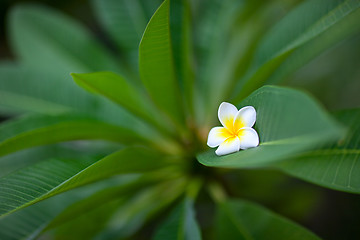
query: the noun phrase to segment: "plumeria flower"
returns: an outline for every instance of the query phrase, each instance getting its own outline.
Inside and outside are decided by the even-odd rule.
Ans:
[[[257,133],[252,127],[256,120],[256,111],[254,107],[248,106],[244,107],[239,110],[233,105],[226,102],[222,102],[219,107],[218,112],[218,117],[223,127],[215,127],[210,130],[208,137],[207,145],[213,148],[219,146],[215,152],[219,156],[224,155],[239,151],[241,149],[245,149],[259,146],[259,138]]]

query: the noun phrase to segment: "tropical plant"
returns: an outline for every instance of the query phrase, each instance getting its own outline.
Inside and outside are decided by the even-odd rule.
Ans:
[[[331,113],[306,92],[283,86],[287,80],[296,78],[294,72],[331,47],[345,39],[354,39],[359,33],[360,12],[358,0],[309,0],[295,4],[286,1],[188,0],[118,0],[96,0],[91,3],[107,37],[104,45],[79,23],[61,13],[43,6],[23,4],[17,6],[10,12],[8,21],[9,40],[18,61],[3,61],[0,66],[0,109],[2,116],[11,117],[0,125],[0,239],[30,239],[39,237],[53,239],[303,239],[320,239],[315,234],[295,223],[253,202],[241,198],[241,191],[249,186],[266,197],[277,194],[252,179],[267,175],[266,169],[274,169],[323,187],[356,194],[360,194],[360,109],[343,110]],[[217,125],[217,108],[222,101],[234,103],[237,107],[252,106],[258,111],[255,127],[261,142],[258,147],[219,157],[205,144],[210,129]],[[240,186],[238,181],[231,178],[241,173],[246,180]]]

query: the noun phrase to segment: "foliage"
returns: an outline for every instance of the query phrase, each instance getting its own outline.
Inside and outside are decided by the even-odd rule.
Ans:
[[[279,1],[166,0],[162,2],[157,0],[93,0],[92,5],[96,16],[110,39],[106,46],[81,24],[57,11],[43,6],[22,4],[13,8],[8,17],[9,40],[18,62],[4,61],[0,64],[0,113],[10,119],[0,124],[0,239],[31,239],[39,237],[61,239],[150,239],[180,239],[222,238],[231,239],[320,239],[315,234],[295,223],[233,193],[227,189],[242,189],[235,181],[227,181],[226,177],[239,169],[274,169],[323,187],[356,194],[360,193],[359,141],[360,131],[360,109],[343,110],[332,114],[306,92],[281,85],[293,78],[296,71],[326,50],[343,40],[359,35],[360,7],[359,0],[306,0],[297,4]],[[259,134],[260,143],[258,147],[219,157],[205,146],[208,131],[216,124],[216,109],[222,101],[229,101],[240,107],[250,105],[255,107],[258,117],[254,127]],[[205,213],[215,227],[208,231],[197,210],[209,205],[216,210],[215,217]],[[257,188],[255,182],[249,184],[260,194],[268,196],[265,189]],[[287,9],[285,16],[281,16],[281,9]]]

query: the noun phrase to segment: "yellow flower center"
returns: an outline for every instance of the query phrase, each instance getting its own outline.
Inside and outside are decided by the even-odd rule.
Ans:
[[[227,118],[224,122],[225,127],[220,131],[220,136],[230,140],[231,139],[235,137],[239,137],[239,138],[243,135],[242,132],[244,132],[240,129],[246,126],[245,125],[241,119],[236,119],[235,122],[233,117],[229,117],[231,118]]]

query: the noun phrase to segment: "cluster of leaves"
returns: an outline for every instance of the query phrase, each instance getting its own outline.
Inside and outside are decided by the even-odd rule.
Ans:
[[[293,7],[282,1],[273,2],[225,0],[198,1],[176,0],[155,1],[141,0],[94,0],[93,4],[96,15],[109,37],[108,42],[113,52],[101,44],[82,25],[54,10],[34,5],[19,5],[9,14],[9,37],[18,62],[2,62],[0,66],[0,110],[3,115],[16,116],[0,125],[0,239],[35,238],[40,235],[64,239],[86,239],[141,238],[141,227],[147,235],[150,230],[154,239],[201,239],[202,234],[195,215],[194,206],[199,192],[208,192],[216,204],[216,209],[214,239],[319,239],[316,235],[294,223],[254,203],[228,196],[219,180],[224,168],[274,168],[293,176],[331,189],[360,194],[360,109],[344,110],[331,115],[306,93],[289,88],[263,85],[279,83],[290,74],[336,43],[359,32],[360,2],[356,0],[310,0],[302,2],[279,21],[279,9]],[[214,150],[204,151],[208,131],[216,122],[216,110],[221,101],[229,101],[240,107],[250,105],[256,108],[258,117],[255,127],[260,137],[259,147],[220,157],[215,156]],[[153,226],[152,219],[162,219],[161,223]]]

